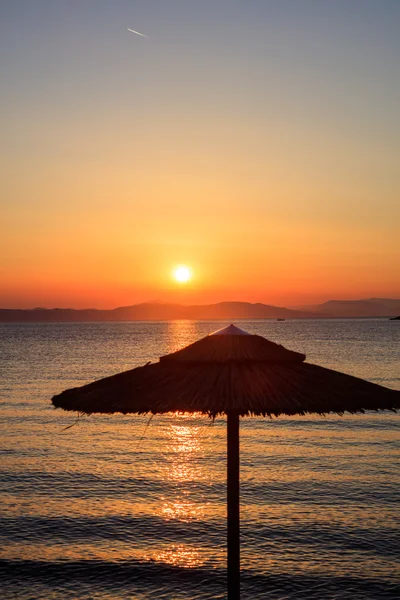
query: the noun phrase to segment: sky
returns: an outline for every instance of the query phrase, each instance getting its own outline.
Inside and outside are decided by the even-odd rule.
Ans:
[[[156,300],[186,304],[238,300],[297,307],[339,298],[400,297],[400,116],[400,2],[396,0],[83,0],[0,0],[0,118],[1,122],[0,307],[85,307],[108,308]],[[179,264],[190,266],[194,278],[185,284],[174,281],[170,272]],[[147,38],[128,32],[128,28],[144,33]]]

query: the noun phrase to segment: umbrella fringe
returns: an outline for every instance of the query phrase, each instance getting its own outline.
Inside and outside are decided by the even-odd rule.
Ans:
[[[85,412],[81,411],[82,412],[78,412],[78,415],[76,421],[75,421],[70,425],[64,428],[60,431],[60,433],[69,429],[76,425],[80,419],[81,416],[85,415]]]
[[[152,414],[148,420],[143,433],[137,444],[136,451],[138,451],[140,443],[141,443],[145,436],[149,426],[151,422],[155,416],[155,414]]]

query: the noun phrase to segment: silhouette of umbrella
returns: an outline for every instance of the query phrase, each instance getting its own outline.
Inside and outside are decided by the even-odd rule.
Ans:
[[[231,325],[178,351],[160,358],[159,362],[147,365],[96,381],[87,385],[65,391],[53,397],[52,402],[55,407],[86,413],[136,413],[199,412],[214,417],[221,414],[227,414],[227,493],[228,517],[228,600],[240,600],[239,483],[239,417],[247,415],[268,416],[336,413],[342,415],[345,411],[355,413],[370,410],[396,410],[400,408],[400,392],[383,387],[352,376],[305,362],[305,355],[289,350],[260,336],[251,334]]]

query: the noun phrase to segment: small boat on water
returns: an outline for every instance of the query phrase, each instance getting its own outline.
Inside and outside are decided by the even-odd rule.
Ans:
[[[277,321],[284,321],[287,319],[283,318],[277,318]]]

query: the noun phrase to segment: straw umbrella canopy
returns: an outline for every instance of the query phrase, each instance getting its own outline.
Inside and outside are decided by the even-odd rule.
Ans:
[[[251,334],[231,325],[173,353],[160,357],[160,361],[99,380],[84,386],[67,390],[53,397],[52,402],[55,407],[88,414],[97,413],[146,413],[159,414],[177,411],[203,413],[211,417],[227,414],[227,431],[228,555],[228,600],[238,600],[240,596],[239,482],[239,416],[269,416],[337,413],[341,415],[345,412],[356,413],[368,410],[396,410],[400,408],[400,392],[386,388],[346,374],[305,362],[305,355],[287,349],[260,336]]]

